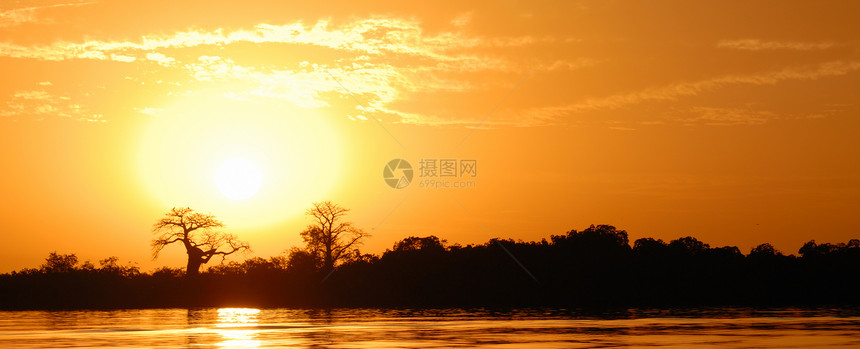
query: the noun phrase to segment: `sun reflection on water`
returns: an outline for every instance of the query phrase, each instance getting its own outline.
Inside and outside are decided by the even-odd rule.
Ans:
[[[216,345],[222,348],[259,348],[262,342],[256,338],[260,331],[256,328],[259,324],[258,316],[261,310],[250,308],[221,308],[217,310],[218,315],[216,327],[219,328],[215,331],[224,339]]]

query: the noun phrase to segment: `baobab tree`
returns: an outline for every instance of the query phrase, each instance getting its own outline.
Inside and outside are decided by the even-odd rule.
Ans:
[[[186,276],[198,275],[201,264],[207,263],[213,256],[220,255],[223,261],[226,256],[238,252],[251,251],[247,242],[239,241],[234,235],[221,232],[215,230],[224,227],[223,223],[210,214],[201,214],[190,208],[178,208],[174,207],[161,219],[154,225],[153,233],[160,234],[152,243],[153,253],[153,259],[157,258],[162,249],[166,246],[175,243],[180,243],[185,247],[188,258],[186,270]]]
[[[313,218],[314,224],[309,225],[301,234],[306,246],[307,251],[322,261],[322,270],[329,273],[336,265],[349,257],[351,252],[356,249],[369,234],[354,226],[352,222],[345,222],[344,218],[349,210],[329,201],[314,203],[305,213]]]

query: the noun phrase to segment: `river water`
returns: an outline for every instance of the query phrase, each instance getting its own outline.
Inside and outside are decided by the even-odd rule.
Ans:
[[[438,348],[461,347],[510,348],[578,348],[637,347],[688,348],[785,348],[860,347],[860,312],[843,310],[802,310],[794,309],[764,310],[742,309],[664,310],[654,311],[632,310],[598,314],[553,310],[523,310],[496,312],[485,310],[414,310],[350,309],[322,310],[292,309],[213,308],[195,310],[171,309],[98,311],[40,311],[0,312],[0,348],[138,347],[219,348],[311,347],[320,348]]]

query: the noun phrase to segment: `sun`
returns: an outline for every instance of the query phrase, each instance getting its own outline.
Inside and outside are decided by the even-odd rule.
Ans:
[[[217,170],[215,176],[215,182],[221,194],[230,199],[235,200],[245,200],[251,197],[258,192],[262,183],[263,173],[254,162],[244,158],[234,158],[224,162]]]
[[[336,187],[342,175],[341,135],[336,123],[316,112],[278,102],[262,103],[234,100],[198,90],[163,108],[157,115],[148,120],[139,140],[139,154],[135,165],[142,184],[141,188],[161,207],[190,207],[215,214],[232,228],[242,229],[263,228],[301,216],[309,203],[322,200]]]

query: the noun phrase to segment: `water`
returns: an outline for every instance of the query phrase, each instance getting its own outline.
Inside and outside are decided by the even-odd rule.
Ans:
[[[778,310],[768,311],[741,309],[634,311],[587,315],[574,312],[531,310],[496,312],[481,310],[424,310],[420,311],[367,309],[317,310],[224,308],[195,310],[174,309],[98,311],[21,312],[0,312],[0,348],[116,347],[235,348],[294,347],[381,348],[439,348],[448,347],[537,348],[649,347],[678,348],[715,347],[728,348],[757,348],[860,347],[860,312],[839,310]]]

